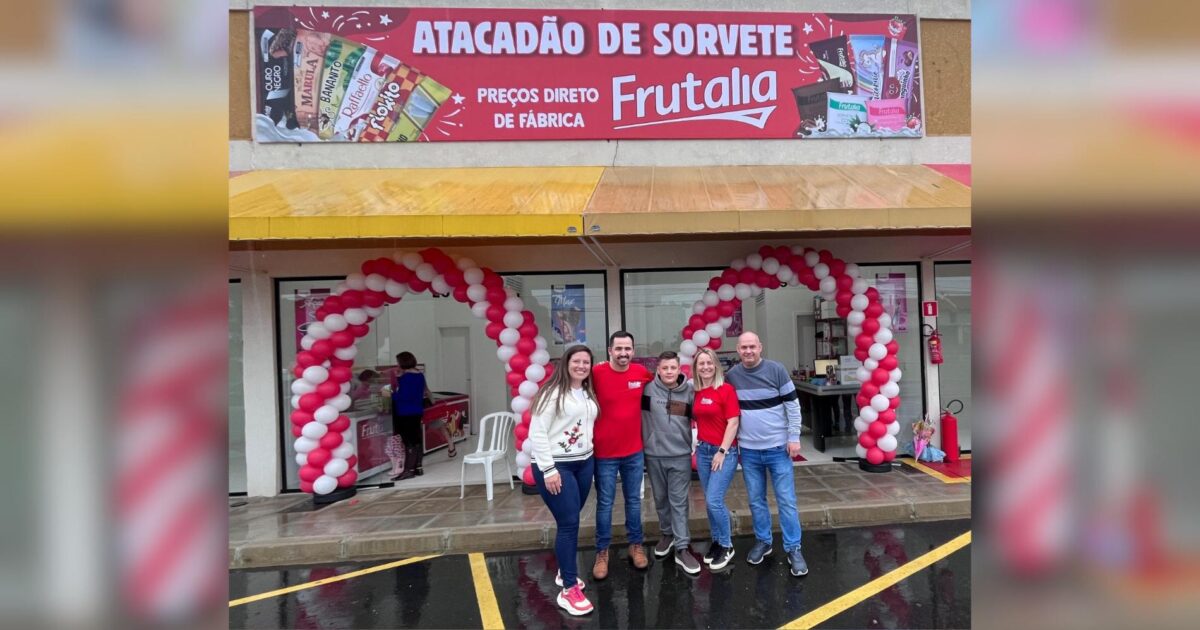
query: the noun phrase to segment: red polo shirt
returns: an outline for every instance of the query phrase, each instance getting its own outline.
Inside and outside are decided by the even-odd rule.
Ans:
[[[607,361],[593,368],[592,377],[599,404],[599,415],[595,423],[593,439],[595,458],[622,458],[643,450],[641,427],[641,398],[644,387],[653,377],[644,366],[632,362],[625,372],[616,372]]]
[[[693,408],[694,416],[696,420],[698,429],[698,439],[715,446],[721,446],[728,425],[727,420],[733,417],[740,416],[740,408],[736,391],[729,383],[723,383],[720,388],[708,387],[696,393]],[[737,444],[736,439],[731,443],[732,447]]]

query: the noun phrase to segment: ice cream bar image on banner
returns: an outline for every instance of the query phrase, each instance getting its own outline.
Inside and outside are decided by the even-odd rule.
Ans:
[[[366,119],[380,92],[385,78],[392,75],[400,65],[400,61],[393,57],[370,49],[360,62],[359,66],[350,81],[340,107],[339,114],[334,127],[334,133],[337,138],[355,141],[368,124]]]
[[[827,131],[843,134],[856,134],[860,125],[866,125],[868,117],[867,96],[836,93],[829,92],[827,96]]]
[[[897,131],[905,128],[906,122],[906,114],[905,99],[897,98],[893,99],[871,100],[866,103],[867,109],[867,120],[876,131],[883,129]]]
[[[852,52],[856,79],[856,93],[876,99],[883,97],[883,86],[887,51],[885,45],[885,38],[881,35],[850,35],[849,39]]]
[[[360,142],[383,142],[388,140],[392,130],[400,119],[401,111],[416,86],[425,76],[419,71],[401,63],[395,70],[383,79],[381,89],[365,119],[363,129],[350,139]]]
[[[324,69],[319,91],[319,115],[318,134],[321,139],[327,140],[333,137],[340,107],[350,81],[364,55],[373,50],[340,37],[333,36],[327,50]]]
[[[293,53],[294,77],[294,98],[296,115],[300,126],[313,131],[317,131],[318,111],[318,92],[325,62],[325,57],[330,41],[330,34],[302,29],[298,29]]]
[[[417,85],[404,106],[399,119],[389,135],[389,141],[413,142],[419,139],[421,134],[438,109],[451,96],[451,90],[426,75]]]

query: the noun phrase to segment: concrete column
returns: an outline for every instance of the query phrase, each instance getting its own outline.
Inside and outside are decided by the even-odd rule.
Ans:
[[[276,299],[273,280],[264,269],[246,274],[243,283],[243,373],[245,416],[245,441],[248,496],[274,496],[280,493],[282,485],[280,442],[279,396],[280,388],[275,362],[277,340],[274,329],[274,307]]]
[[[932,419],[936,430],[933,440],[934,445],[941,449],[940,402],[939,366],[931,363],[928,356],[928,346],[925,336],[921,338],[925,387],[925,408]],[[919,268],[921,291],[920,302],[936,301],[936,292],[934,260],[924,258],[920,260]],[[924,316],[922,303],[922,314],[921,321],[922,325],[927,324],[937,328],[937,318]]]
[[[620,267],[605,267],[607,283],[606,301],[608,317],[609,334],[623,328],[623,324],[621,315],[622,311],[621,272]],[[604,343],[607,348],[607,335]],[[599,360],[607,360],[606,356]]]

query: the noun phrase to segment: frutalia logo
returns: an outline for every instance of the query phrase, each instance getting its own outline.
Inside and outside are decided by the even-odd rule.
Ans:
[[[626,103],[632,105],[634,119],[641,121],[654,114],[661,119],[614,126],[620,129],[706,120],[725,120],[746,124],[762,130],[777,106],[758,106],[777,101],[777,79],[775,71],[765,71],[753,76],[743,74],[740,68],[734,67],[728,76],[716,76],[703,81],[689,71],[682,81],[666,85],[658,84],[636,86],[637,75],[614,76],[612,83],[613,123],[626,120]],[[711,112],[716,110],[741,106],[751,106],[728,111]],[[688,112],[702,112],[695,115],[673,117]],[[647,111],[652,104],[654,112]]]

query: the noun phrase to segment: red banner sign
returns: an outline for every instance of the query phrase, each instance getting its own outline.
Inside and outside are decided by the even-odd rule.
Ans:
[[[882,137],[919,137],[924,133],[917,21],[915,15],[658,11],[304,7],[255,7],[256,106],[255,137],[258,142],[343,142],[507,140]]]

